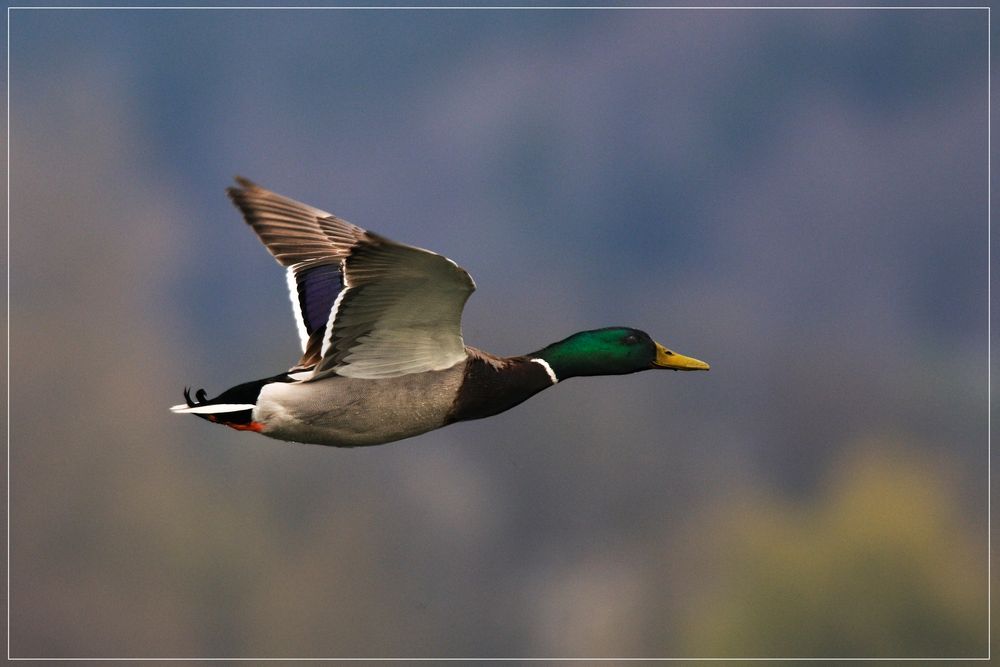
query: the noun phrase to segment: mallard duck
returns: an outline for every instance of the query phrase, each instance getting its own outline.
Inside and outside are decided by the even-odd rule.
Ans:
[[[400,440],[457,422],[491,416],[508,410],[541,391],[572,377],[627,374],[650,369],[709,370],[709,364],[677,353],[652,340],[645,332],[629,327],[612,327],[580,332],[528,354],[502,358],[465,345],[461,331],[461,310],[476,286],[469,274],[452,260],[427,250],[399,243],[349,223],[329,213],[272,192],[240,177],[226,192],[265,246],[285,271],[303,354],[297,364],[284,373],[234,386],[211,400],[201,388],[193,396],[184,389],[185,403],[170,408],[176,413],[192,414],[212,422],[282,440],[342,447],[370,446]]]

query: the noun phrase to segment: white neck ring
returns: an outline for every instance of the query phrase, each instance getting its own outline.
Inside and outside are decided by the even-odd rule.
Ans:
[[[559,380],[556,374],[550,365],[544,359],[538,358],[533,358],[529,360],[540,365],[544,368],[551,380],[553,385],[559,382]]]

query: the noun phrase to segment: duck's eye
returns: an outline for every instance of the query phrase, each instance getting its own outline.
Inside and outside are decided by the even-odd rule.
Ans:
[[[631,345],[638,343],[638,338],[635,334],[630,334],[623,339],[624,343]]]

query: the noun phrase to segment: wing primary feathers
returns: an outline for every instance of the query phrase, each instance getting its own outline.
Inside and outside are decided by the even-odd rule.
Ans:
[[[310,380],[333,374],[363,378],[389,377],[450,367],[467,356],[461,333],[461,312],[475,285],[467,272],[448,258],[423,249],[401,244],[356,226],[329,213],[262,188],[246,178],[238,176],[226,192],[270,253],[287,271],[286,277],[303,354],[295,368],[316,368]]]

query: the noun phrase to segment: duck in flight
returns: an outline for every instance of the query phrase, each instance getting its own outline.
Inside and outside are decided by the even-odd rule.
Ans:
[[[234,386],[210,400],[203,389],[184,392],[185,403],[171,407],[174,412],[193,415],[240,430],[252,431],[281,440],[341,447],[377,445],[403,439],[457,422],[491,416],[512,408],[537,393],[571,377],[627,374],[650,369],[709,370],[708,363],[673,352],[636,328],[611,327],[577,333],[529,354],[502,358],[465,345],[461,331],[461,310],[476,286],[468,273],[451,260],[433,252],[396,242],[360,228],[326,212],[269,191],[241,177],[226,192],[268,250],[285,270],[303,354],[297,364],[284,373]]]

